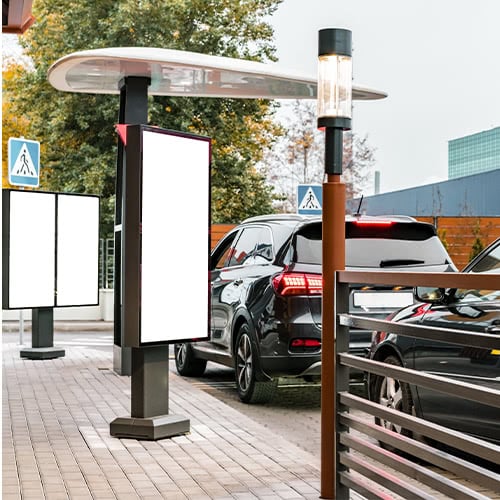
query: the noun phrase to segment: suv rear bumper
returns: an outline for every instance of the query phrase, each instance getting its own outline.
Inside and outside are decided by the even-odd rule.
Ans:
[[[281,376],[285,376],[298,377],[307,375],[318,376],[321,374],[321,353],[312,355],[300,356],[295,355],[285,356],[277,356],[261,357],[260,361],[261,367],[264,373],[272,377]]]
[[[259,347],[260,352],[259,363],[262,373],[270,377],[284,377],[321,376],[321,350],[310,352],[291,352],[290,347],[291,340],[299,338],[321,339],[321,328],[313,322],[304,321],[304,319],[311,319],[307,314],[300,318],[300,322],[290,322],[286,326],[281,324],[277,331],[268,332],[266,337],[261,340]],[[352,330],[350,334],[349,353],[361,357],[366,357],[371,343],[372,331],[360,330]],[[351,369],[350,374],[351,378],[359,379],[365,376],[363,372]]]
[[[271,377],[281,376],[284,377],[304,377],[308,376],[321,377],[321,355],[314,356],[310,356],[298,358],[295,356],[278,356],[262,358],[260,360],[261,368],[264,373]],[[350,378],[358,380],[364,378],[364,372],[350,368]],[[351,354],[357,355],[355,352]]]

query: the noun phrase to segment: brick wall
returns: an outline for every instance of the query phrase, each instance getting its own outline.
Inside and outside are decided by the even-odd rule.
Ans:
[[[500,237],[500,217],[436,217],[435,225],[441,238],[445,241],[448,251],[456,266],[461,270],[468,264],[475,241],[477,237],[485,247]]]
[[[237,225],[235,224],[213,224],[211,228],[211,248],[213,249],[221,238],[229,231]]]

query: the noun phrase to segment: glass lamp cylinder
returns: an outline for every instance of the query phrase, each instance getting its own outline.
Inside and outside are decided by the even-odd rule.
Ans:
[[[352,58],[344,55],[324,55],[319,56],[318,75],[318,118],[326,117],[337,118],[346,118],[350,119],[352,114]]]

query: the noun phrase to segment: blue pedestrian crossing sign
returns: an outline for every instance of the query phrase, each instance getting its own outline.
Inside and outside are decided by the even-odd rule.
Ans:
[[[297,213],[305,215],[322,215],[322,185],[310,184],[311,185],[299,184],[297,193],[298,207]]]
[[[8,143],[8,165],[9,183],[12,185],[28,187],[39,187],[40,161],[40,143],[37,141],[29,140],[22,138],[9,138]]]

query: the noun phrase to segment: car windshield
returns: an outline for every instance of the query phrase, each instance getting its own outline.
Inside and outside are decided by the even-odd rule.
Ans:
[[[469,271],[475,273],[481,273],[500,274],[500,244],[499,244],[489,252],[482,257]]]
[[[356,227],[349,222],[346,226],[346,266],[350,267],[387,268],[394,267],[430,265],[441,265],[449,262],[449,257],[440,241],[434,232],[433,228],[426,224],[412,223],[396,223],[386,227]],[[309,264],[322,264],[322,256],[321,223],[315,223],[303,227],[296,235],[294,261]]]
[[[498,244],[482,256],[467,272],[475,273],[494,274],[500,274],[500,244]],[[500,290],[481,290],[461,289],[457,289],[454,295],[456,299],[467,302],[474,301],[483,301],[500,300]]]

